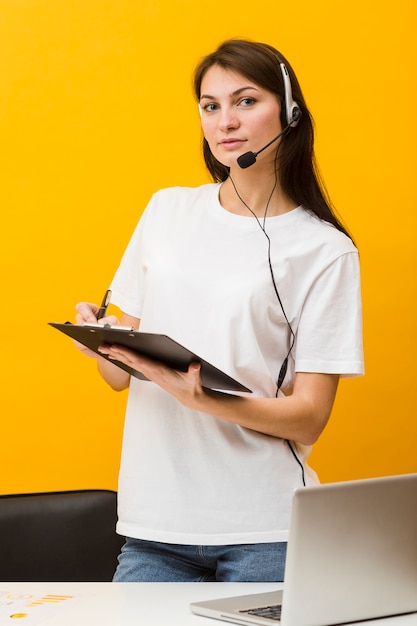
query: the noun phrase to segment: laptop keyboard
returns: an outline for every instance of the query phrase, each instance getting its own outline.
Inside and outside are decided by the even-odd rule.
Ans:
[[[259,616],[265,618],[278,621],[281,619],[281,610],[282,606],[279,604],[269,606],[240,611],[240,613],[245,613],[251,615]]]

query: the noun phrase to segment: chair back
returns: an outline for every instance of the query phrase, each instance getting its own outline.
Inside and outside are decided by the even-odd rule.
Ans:
[[[53,581],[76,582],[111,581],[117,565],[117,557],[125,540],[114,532],[117,518],[116,492],[108,490],[79,490],[58,492],[8,495],[0,495],[0,581],[18,582]]]

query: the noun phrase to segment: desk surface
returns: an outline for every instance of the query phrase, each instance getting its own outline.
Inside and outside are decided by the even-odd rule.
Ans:
[[[224,623],[191,614],[189,607],[190,602],[229,596],[269,591],[279,588],[279,584],[261,583],[14,583],[0,582],[0,626],[10,625],[19,626],[160,626],[211,626]],[[372,620],[372,626],[417,626],[417,613],[400,617]],[[360,622],[355,625],[363,624],[369,626],[370,622]],[[74,596],[65,600],[63,596]],[[9,619],[12,613],[16,619]]]

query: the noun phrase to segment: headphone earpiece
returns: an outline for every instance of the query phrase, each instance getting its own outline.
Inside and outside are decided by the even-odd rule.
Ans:
[[[280,63],[280,67],[282,74],[284,83],[285,93],[286,121],[289,126],[294,127],[298,124],[302,114],[301,110],[293,99],[292,94],[292,88],[290,79],[288,71],[284,63]]]
[[[295,126],[297,124],[301,117],[302,113],[298,106],[294,106],[292,112],[292,119],[291,126]]]

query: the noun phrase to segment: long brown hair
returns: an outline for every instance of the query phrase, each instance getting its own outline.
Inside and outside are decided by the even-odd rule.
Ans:
[[[201,94],[201,83],[206,72],[214,65],[239,73],[276,96],[281,104],[281,124],[284,129],[287,125],[285,102],[285,88],[279,63],[284,63],[290,76],[293,97],[301,111],[301,117],[296,127],[283,135],[277,154],[279,161],[279,181],[284,192],[297,204],[312,212],[320,218],[332,224],[340,231],[351,237],[337,217],[318,170],[314,154],[314,130],[312,117],[308,109],[297,78],[290,64],[278,50],[266,44],[238,39],[224,41],[213,53],[204,57],[196,68],[194,75],[194,90],[198,102]],[[222,182],[229,177],[229,168],[220,163],[212,154],[207,141],[203,137],[203,153],[206,166],[215,182]]]

